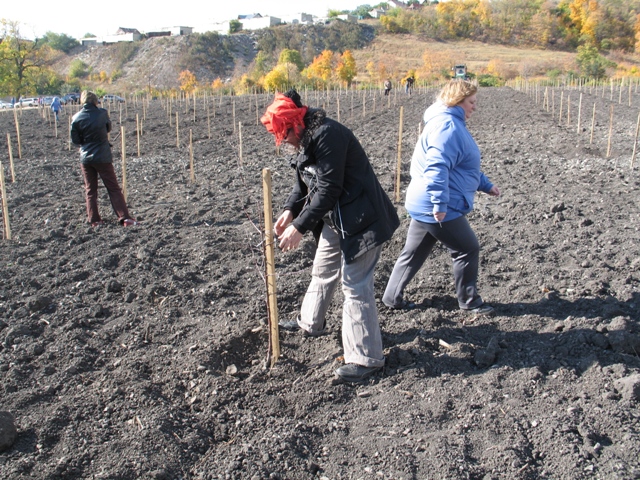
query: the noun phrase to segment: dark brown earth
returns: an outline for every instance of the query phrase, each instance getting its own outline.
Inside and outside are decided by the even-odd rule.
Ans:
[[[332,375],[340,360],[340,293],[328,320],[330,334],[319,338],[280,333],[282,356],[273,369],[265,368],[268,342],[262,242],[262,168],[272,168],[276,216],[294,178],[284,159],[275,154],[273,139],[256,121],[256,101],[262,113],[270,97],[222,97],[209,104],[211,139],[203,99],[194,111],[176,105],[180,118],[180,144],[159,99],[144,110],[131,99],[121,113],[112,110],[114,155],[120,173],[120,124],[126,127],[128,204],[142,225],[129,228],[117,226],[103,188],[99,202],[106,226],[95,230],[87,225],[77,151],[67,144],[68,117],[64,115],[57,139],[52,125],[35,108],[19,114],[23,156],[19,160],[12,112],[0,112],[0,134],[12,136],[16,181],[12,184],[5,145],[2,149],[12,239],[0,242],[0,409],[14,415],[18,434],[10,448],[0,453],[0,479],[539,479],[640,479],[640,236],[639,169],[630,165],[640,99],[634,91],[630,107],[625,95],[583,92],[582,129],[577,133],[578,91],[564,90],[563,101],[571,94],[570,120],[557,118],[560,90],[554,92],[555,119],[545,111],[539,94],[502,88],[479,90],[480,108],[468,125],[483,151],[483,170],[504,193],[497,199],[480,194],[470,220],[483,246],[479,285],[484,298],[496,307],[497,316],[474,318],[457,311],[448,254],[438,248],[405,293],[419,308],[404,312],[379,311],[387,361],[385,370],[363,385],[340,384]],[[408,97],[396,92],[389,109],[384,97],[368,95],[363,116],[362,92],[342,94],[340,118],[361,140],[385,189],[393,196],[400,105],[404,107],[402,189],[408,184],[408,167],[423,111],[435,94],[430,90]],[[276,255],[279,317],[293,318],[309,279],[314,243],[308,235],[299,251]],[[385,248],[375,276],[379,297],[402,246],[409,221],[400,201],[401,227]],[[306,103],[326,107],[336,119],[336,100],[308,94]],[[196,184],[190,182],[189,129],[193,132]],[[242,161],[233,119],[233,100],[243,136]],[[139,158],[135,134],[136,112],[144,122]],[[615,105],[610,155],[607,159],[610,103]],[[593,145],[589,143],[593,102],[597,108]]]

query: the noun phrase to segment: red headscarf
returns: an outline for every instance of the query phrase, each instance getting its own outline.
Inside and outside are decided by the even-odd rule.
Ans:
[[[305,106],[301,107],[297,107],[293,100],[279,93],[277,93],[273,102],[267,109],[261,119],[267,130],[275,136],[276,145],[280,145],[287,135],[289,129],[297,127],[303,129],[305,125],[303,120],[308,108]]]

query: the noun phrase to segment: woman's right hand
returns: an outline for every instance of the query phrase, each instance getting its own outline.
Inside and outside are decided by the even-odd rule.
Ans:
[[[292,222],[293,218],[293,213],[289,210],[285,210],[280,216],[277,220],[274,226],[274,230],[278,238],[284,232],[288,225]]]
[[[435,212],[434,215],[435,220],[438,222],[442,222],[444,219],[446,215],[446,212]]]

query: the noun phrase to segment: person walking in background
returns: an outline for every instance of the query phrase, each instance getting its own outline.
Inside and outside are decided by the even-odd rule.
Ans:
[[[409,95],[411,95],[413,89],[414,81],[415,83],[415,78],[411,75],[406,79],[406,93]]]
[[[59,113],[62,109],[62,105],[60,100],[56,95],[52,101],[51,106],[51,110],[54,112],[55,116],[56,122],[59,122]]]
[[[71,138],[74,144],[80,146],[80,153],[81,167],[85,185],[86,199],[86,205],[89,222],[94,228],[103,225],[98,209],[98,176],[100,177],[108,192],[113,209],[121,225],[126,227],[139,224],[130,215],[113,167],[111,146],[108,140],[108,134],[111,130],[111,122],[106,110],[98,107],[98,98],[95,93],[84,90],[81,95],[82,109],[72,117]]]
[[[436,102],[427,109],[424,115],[425,126],[414,150],[410,168],[411,180],[407,190],[405,206],[411,218],[405,245],[392,271],[382,299],[385,305],[393,309],[412,308],[416,305],[403,298],[405,288],[417,273],[427,258],[435,244],[439,241],[449,250],[453,261],[453,270],[458,303],[462,310],[478,314],[493,314],[493,307],[484,303],[477,290],[477,281],[480,245],[465,216],[473,209],[475,191],[481,191],[493,196],[500,196],[500,190],[480,171],[481,159],[480,150],[466,127],[466,122],[475,111],[477,87],[466,80],[452,80],[443,87]]]
[[[389,95],[392,87],[392,83],[390,79],[386,79],[384,83],[384,95],[387,96]]]
[[[336,370],[337,377],[348,382],[357,382],[365,379],[381,369],[385,362],[374,292],[374,271],[384,243],[390,239],[399,225],[399,220],[394,207],[379,182],[364,150],[352,131],[327,116],[324,110],[304,107],[297,92],[292,89],[284,94],[278,94],[261,119],[267,130],[273,134],[278,145],[283,141],[297,151],[291,160],[296,179],[292,190],[274,227],[281,250],[287,251],[297,248],[306,232],[312,231],[318,243],[311,274],[312,278],[302,303],[299,317],[295,320],[280,322],[281,328],[292,331],[300,331],[309,336],[317,336],[325,333],[327,312],[337,285],[341,280],[344,297],[342,321],[342,338],[345,364]]]

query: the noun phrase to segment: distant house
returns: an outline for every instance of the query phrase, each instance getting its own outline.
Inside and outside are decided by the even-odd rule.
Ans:
[[[338,16],[334,17],[344,21],[353,23],[357,23],[358,17],[350,14],[339,14],[341,15],[336,15]]]
[[[103,45],[121,42],[131,42],[139,40],[142,38],[142,34],[137,29],[120,27],[114,35],[109,35],[101,37],[96,37],[84,38],[79,41],[83,45],[94,45],[101,44]]]
[[[385,15],[386,13],[386,11],[384,9],[376,8],[368,12],[371,17],[374,18],[379,18]]]
[[[397,0],[387,0],[386,2],[389,6],[389,8],[398,8],[405,9],[409,6],[407,4],[401,1]]]
[[[282,23],[282,20],[279,18],[271,16],[262,16],[259,14],[252,14],[250,15],[239,15],[238,18],[242,25],[242,29],[247,30],[256,30],[270,27],[278,25]]]
[[[281,18],[283,19],[281,20],[292,25],[299,24],[314,24],[314,19],[313,15],[304,13],[298,13],[296,14]]]
[[[174,26],[172,27],[164,27],[160,30],[163,31],[168,31],[173,36],[178,36],[189,35],[193,33],[193,27],[179,26]]]

